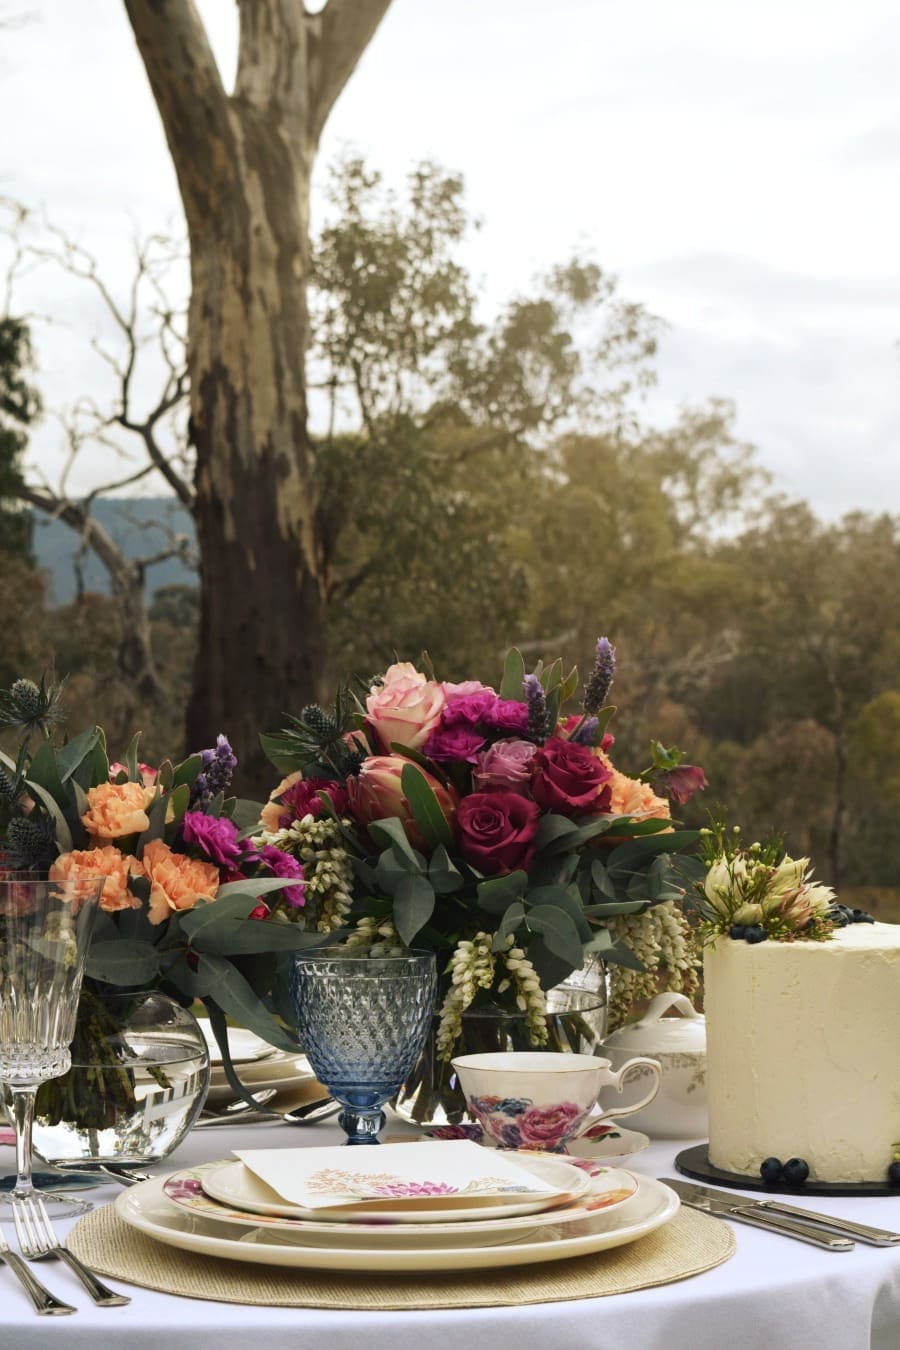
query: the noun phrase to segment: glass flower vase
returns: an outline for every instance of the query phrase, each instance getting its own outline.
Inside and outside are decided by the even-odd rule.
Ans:
[[[193,1014],[168,995],[157,990],[124,992],[95,985],[83,989],[72,1050],[72,1066],[65,1075],[42,1085],[37,1096],[33,1133],[34,1152],[47,1163],[60,1166],[88,1166],[92,1164],[145,1167],[168,1156],[184,1137],[201,1111],[208,1088],[210,1068],[207,1042]]]
[[[587,973],[577,971],[572,981],[567,980],[548,993],[547,1040],[543,1045],[534,1045],[524,1012],[507,1010],[491,1002],[471,1007],[462,1014],[462,1029],[453,1048],[453,1056],[470,1053],[544,1050],[598,1055],[607,1029],[607,992],[603,965]],[[392,1104],[399,1115],[411,1122],[436,1126],[474,1123],[450,1060],[438,1058],[436,1041],[439,1018],[437,1013],[433,1019],[431,1033],[420,1057]]]

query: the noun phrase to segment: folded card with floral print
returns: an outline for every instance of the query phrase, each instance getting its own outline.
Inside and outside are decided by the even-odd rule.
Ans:
[[[552,1195],[559,1189],[516,1163],[512,1157],[465,1140],[406,1143],[402,1148],[387,1146],[349,1149],[345,1146],[309,1148],[236,1150],[235,1155],[249,1170],[288,1203],[312,1209],[377,1201],[380,1207],[420,1200],[432,1206],[445,1200],[452,1203],[464,1198],[476,1201],[499,1197]]]

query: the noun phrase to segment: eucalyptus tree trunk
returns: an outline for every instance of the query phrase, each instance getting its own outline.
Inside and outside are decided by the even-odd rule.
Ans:
[[[201,620],[194,686],[186,720],[190,745],[210,744],[217,731],[227,731],[252,780],[263,783],[256,734],[318,694],[324,658],[324,591],[318,526],[315,453],[307,428],[306,380],[309,189],[313,161],[325,121],[391,0],[331,0],[318,15],[306,14],[301,0],[238,0],[241,36],[234,93],[227,94],[194,0],[124,0],[166,134],[187,218],[192,278],[188,356],[191,390],[190,435],[196,451],[196,520],[201,559]]]

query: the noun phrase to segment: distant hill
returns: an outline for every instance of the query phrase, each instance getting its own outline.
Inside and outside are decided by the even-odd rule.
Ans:
[[[100,499],[93,504],[93,515],[131,557],[154,554],[167,544],[166,531],[150,522],[163,522],[166,528],[195,539],[194,521],[187,511],[174,497],[128,499]],[[38,566],[48,574],[48,604],[59,605],[70,603],[76,596],[74,561],[80,542],[75,532],[61,522],[49,519],[40,512],[35,512],[33,547]],[[197,575],[174,559],[156,565],[147,572],[147,586],[149,598],[161,587],[177,584],[197,585]],[[108,573],[89,551],[81,563],[86,589],[105,594],[110,594]]]

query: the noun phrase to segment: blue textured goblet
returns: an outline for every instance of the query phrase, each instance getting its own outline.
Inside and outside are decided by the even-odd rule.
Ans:
[[[389,956],[373,956],[364,948],[324,947],[295,955],[292,988],[299,1034],[316,1077],[344,1108],[338,1119],[347,1136],[347,1144],[376,1144],[385,1119],[383,1105],[395,1094],[415,1064],[429,1032],[438,983],[433,952],[411,951]]]

